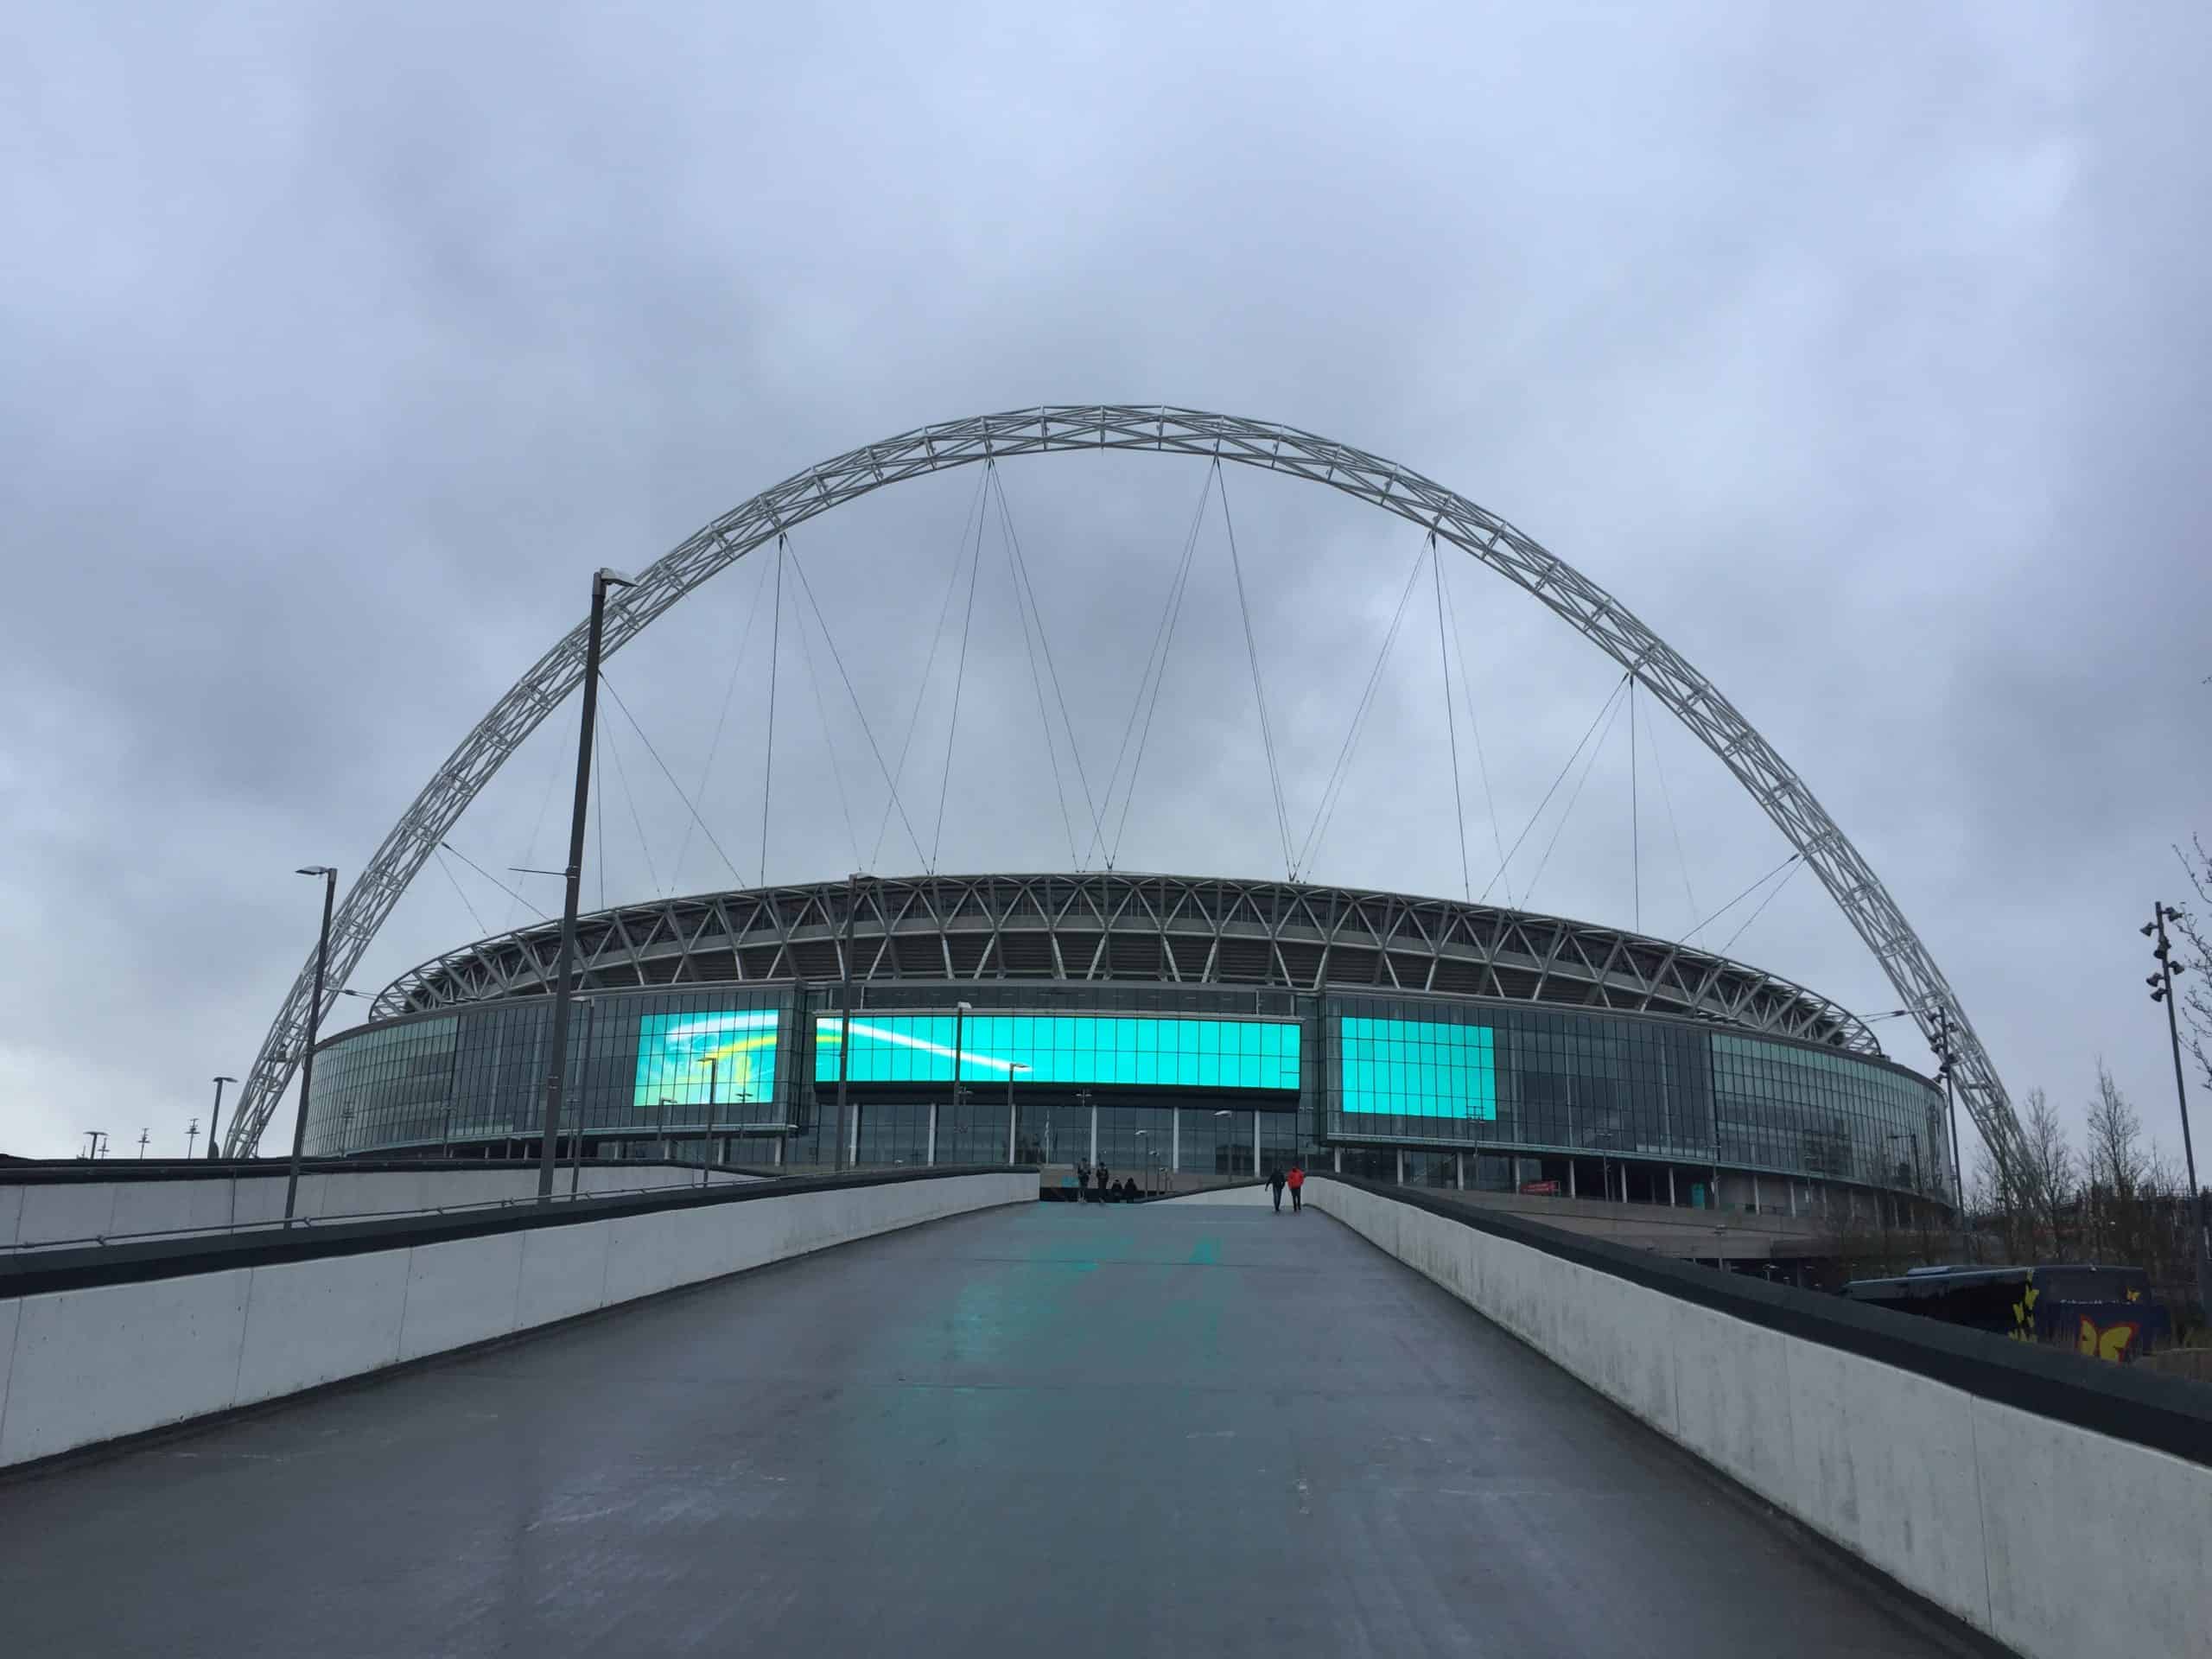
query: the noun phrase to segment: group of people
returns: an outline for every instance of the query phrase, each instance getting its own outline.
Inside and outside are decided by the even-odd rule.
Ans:
[[[1103,1162],[1079,1161],[1075,1166],[1068,1184],[1073,1189],[1069,1197],[1075,1202],[1132,1202],[1142,1196],[1135,1180],[1125,1175],[1117,1185],[1111,1180],[1109,1167]]]
[[[1305,1179],[1305,1173],[1300,1166],[1294,1162],[1287,1172],[1279,1167],[1270,1172],[1268,1180],[1272,1194],[1274,1211],[1280,1213],[1285,1190],[1290,1192],[1294,1214],[1302,1212],[1302,1187]]]

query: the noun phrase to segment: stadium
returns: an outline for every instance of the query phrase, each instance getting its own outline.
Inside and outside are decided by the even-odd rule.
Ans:
[[[864,1166],[1037,1162],[1055,1185],[1078,1162],[1101,1162],[1156,1191],[1244,1178],[1300,1160],[1311,1166],[1436,1186],[1796,1215],[1896,1217],[1942,1192],[1943,1098],[1933,1083],[1886,1059],[1864,1022],[1802,987],[1718,956],[1601,925],[1454,901],[1304,884],[1113,873],[871,878],[639,902],[581,918],[563,1158],[682,1160],[771,1168],[835,1164],[840,1080],[847,1097],[846,1161]],[[306,1140],[315,1156],[528,1155],[538,1144],[559,925],[543,924],[466,945],[407,972],[374,997],[370,1021],[318,1045]]]
[[[478,721],[402,813],[334,908],[336,872],[327,867],[323,931],[268,1027],[225,1135],[231,1156],[251,1156],[312,1054],[301,1130],[315,1156],[544,1156],[546,1107],[558,1097],[557,1153],[574,1162],[664,1158],[765,1169],[1034,1162],[1055,1186],[1078,1164],[1099,1163],[1154,1192],[1252,1177],[1288,1162],[1543,1205],[1667,1206],[1789,1217],[1786,1230],[1941,1224],[1956,1202],[1959,1116],[2002,1162],[2024,1147],[2003,1084],[1952,988],[1879,878],[1792,767],[1712,682],[1611,594],[1500,516],[1396,461],[1284,424],[1162,405],[1078,404],[1005,411],[918,428],[809,467],[711,521],[635,576],[598,571],[590,616],[555,642]],[[584,693],[569,888],[575,903],[600,664],[718,573],[764,548],[812,595],[791,534],[823,512],[905,480],[975,467],[976,541],[1001,461],[1109,452],[1199,461],[1229,530],[1224,467],[1306,482],[1412,524],[1424,541],[1445,629],[1444,550],[1455,549],[1557,616],[1621,670],[1614,698],[1643,696],[1712,753],[1793,849],[1769,876],[1809,869],[1887,979],[1930,1052],[1943,1085],[1890,1060],[1865,1020],[1795,982],[1676,940],[1486,903],[1317,884],[1291,842],[1273,741],[1264,741],[1286,861],[1281,880],[1142,874],[1106,867],[1075,874],[880,876],[653,899],[582,915],[566,1046],[553,1033],[562,926],[549,920],[447,951],[375,994],[365,1025],[321,1035],[392,908],[502,766],[572,693]],[[862,727],[861,702],[817,605],[813,619]],[[1267,702],[1248,610],[1242,618],[1263,741]],[[1466,827],[1456,747],[1449,760],[1465,877]],[[1161,621],[1170,632],[1195,540],[1187,541]],[[1719,1255],[1717,1225],[1677,1253]],[[1020,559],[1002,487],[995,498],[1010,559]],[[899,779],[866,734],[894,807]],[[1444,712],[1452,719],[1450,654],[1440,643]]]

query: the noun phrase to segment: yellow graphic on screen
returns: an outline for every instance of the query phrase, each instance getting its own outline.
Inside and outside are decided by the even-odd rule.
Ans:
[[[776,1008],[649,1015],[640,1018],[633,1104],[652,1108],[664,1101],[676,1105],[760,1103],[774,1099],[779,1014]]]

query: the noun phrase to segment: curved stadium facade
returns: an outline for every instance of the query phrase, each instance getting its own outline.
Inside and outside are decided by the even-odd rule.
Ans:
[[[833,1163],[840,1077],[848,1097],[848,1157],[863,1166],[962,1163],[1090,1161],[1175,1185],[1247,1176],[1289,1161],[1419,1184],[1790,1211],[1872,1192],[1939,1192],[1943,1099],[1930,1082],[1886,1059],[1863,1022],[1806,988],[1726,958],[1621,931],[1499,907],[1305,884],[1112,873],[873,879],[650,900],[581,918],[563,1154],[805,1166]],[[306,1141],[315,1155],[517,1154],[537,1149],[559,931],[548,922],[467,945],[406,973],[375,997],[369,1023],[319,1044]]]

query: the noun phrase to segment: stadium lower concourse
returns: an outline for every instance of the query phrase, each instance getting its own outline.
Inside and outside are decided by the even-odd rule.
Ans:
[[[1803,988],[1728,959],[1616,930],[1481,905],[1303,884],[1096,873],[880,879],[655,899],[582,918],[562,1155],[807,1168],[834,1164],[840,1081],[847,1098],[847,1160],[862,1166],[1036,1162],[1052,1190],[1077,1163],[1099,1163],[1154,1192],[1249,1178],[1291,1163],[1440,1188],[1896,1223],[1948,1204],[1944,1099],[1932,1082],[1887,1059],[1862,1020]],[[543,924],[460,948],[403,976],[374,998],[370,1022],[318,1044],[306,1143],[314,1156],[532,1155],[538,1148],[558,924]]]

